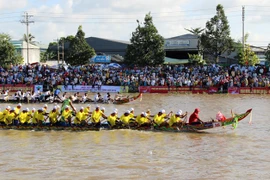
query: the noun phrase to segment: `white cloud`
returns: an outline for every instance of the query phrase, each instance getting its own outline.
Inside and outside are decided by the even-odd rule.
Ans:
[[[18,1],[12,0],[14,1],[10,0],[0,0],[0,10],[3,11],[14,10],[16,9],[25,7],[27,4],[27,0],[16,0]]]
[[[246,31],[251,33],[249,39],[255,44],[260,41],[270,41],[268,37],[268,32],[264,29],[269,29],[269,19],[270,1],[260,0],[255,1],[258,6],[251,5],[255,2],[252,0],[206,0],[202,1],[188,0],[183,0],[179,1],[175,0],[138,0],[134,1],[120,0],[61,0],[57,1],[49,0],[31,1],[24,0],[14,1],[0,0],[0,9],[6,9],[9,11],[17,11],[22,12],[26,10],[34,15],[33,19],[36,24],[30,24],[30,31],[36,38],[36,40],[48,43],[62,36],[75,35],[79,25],[83,25],[83,30],[87,37],[94,36],[104,38],[124,40],[129,40],[131,34],[135,29],[137,25],[136,20],[142,22],[146,13],[151,12],[155,26],[161,35],[166,38],[188,33],[184,28],[194,28],[199,27],[204,28],[206,21],[215,15],[215,9],[218,3],[223,4],[231,29],[231,36],[237,40],[241,38],[242,28],[242,17],[241,12],[242,5],[246,5],[246,22],[245,20]],[[0,20],[0,25],[5,25],[2,31],[11,33],[13,37],[21,37],[25,32],[25,27],[17,21],[22,18],[18,16],[16,23],[6,24]],[[31,5],[30,2],[36,2]],[[7,14],[5,16],[12,16]]]

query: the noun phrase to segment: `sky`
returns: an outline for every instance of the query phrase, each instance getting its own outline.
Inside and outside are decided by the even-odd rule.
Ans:
[[[146,14],[150,12],[154,23],[160,35],[166,38],[173,37],[189,33],[184,29],[199,28],[205,28],[206,22],[212,18],[216,13],[216,6],[219,4],[223,5],[227,17],[229,22],[231,33],[231,37],[237,41],[242,39],[242,7],[245,6],[245,13],[244,32],[250,34],[247,43],[256,46],[266,47],[270,41],[269,31],[270,27],[270,0],[264,0],[200,0],[137,0],[133,1],[129,0],[0,0],[0,33],[8,33],[14,41],[21,39],[26,32],[26,25],[20,22],[24,19],[24,13],[26,12],[30,15],[29,32],[36,38],[33,40],[43,44],[47,44],[54,41],[58,38],[70,35],[75,35],[80,25],[85,33],[85,37],[96,37],[117,40],[129,41],[138,24],[137,20],[142,23]]]

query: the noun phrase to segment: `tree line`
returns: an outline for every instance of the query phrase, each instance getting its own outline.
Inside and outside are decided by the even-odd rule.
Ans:
[[[237,42],[231,38],[230,31],[230,27],[223,6],[219,4],[216,8],[216,15],[206,22],[205,28],[196,27],[198,28],[185,29],[194,35],[198,38],[198,44],[197,46],[198,54],[189,54],[189,62],[195,64],[200,64],[211,61],[217,63],[220,57],[225,54],[229,55],[233,52],[237,52],[235,58],[238,59],[239,64],[248,65],[254,65],[259,63],[259,59],[247,43],[248,34],[245,35],[244,46],[239,39]],[[134,32],[132,32],[132,36],[126,50],[126,54],[124,58],[124,64],[131,66],[156,66],[164,63],[165,54],[164,45],[164,38],[159,34],[157,29],[154,24],[153,19],[149,12],[144,18],[144,22],[139,22],[137,19],[137,26]],[[58,45],[64,49],[64,57],[59,57],[62,59],[68,64],[73,65],[79,65],[88,64],[90,59],[95,55],[95,50],[85,41],[85,34],[80,25],[75,36],[70,35],[66,37],[61,37],[58,42],[51,42],[46,51],[41,53],[41,61],[45,61],[48,59],[58,59]],[[15,47],[9,42],[11,38],[9,35],[2,33],[0,36],[0,63],[3,64],[12,63],[17,64],[23,62],[21,55],[15,51]],[[270,61],[270,42],[265,53],[267,61]],[[30,33],[28,38],[24,36],[25,41],[29,40],[30,43],[34,37]]]

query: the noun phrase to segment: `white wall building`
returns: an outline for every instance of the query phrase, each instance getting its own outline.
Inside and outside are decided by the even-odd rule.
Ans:
[[[29,49],[28,47],[29,53],[29,61],[28,63],[27,54],[27,43],[26,41],[22,41],[18,40],[19,41],[13,40],[11,41],[10,41],[15,47],[16,51],[21,54],[24,60],[24,64],[30,63],[31,65],[31,63],[40,62],[40,47],[37,46],[30,43],[29,44]]]

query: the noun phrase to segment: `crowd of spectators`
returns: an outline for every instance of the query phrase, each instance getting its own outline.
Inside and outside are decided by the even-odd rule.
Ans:
[[[164,65],[156,67],[150,67],[116,68],[105,68],[101,65],[88,65],[72,67],[63,67],[58,69],[54,69],[46,65],[36,64],[30,65],[12,65],[8,68],[0,67],[0,84],[26,84],[43,85],[47,89],[52,89],[58,85],[83,85],[100,86],[104,85],[127,86],[131,89],[136,91],[139,86],[174,86],[181,87],[185,86],[207,88],[211,86],[226,88],[234,86],[239,87],[269,87],[269,81],[270,75],[268,69],[264,66],[244,66],[236,65],[228,67],[223,67],[214,64],[201,66],[187,65]]]

